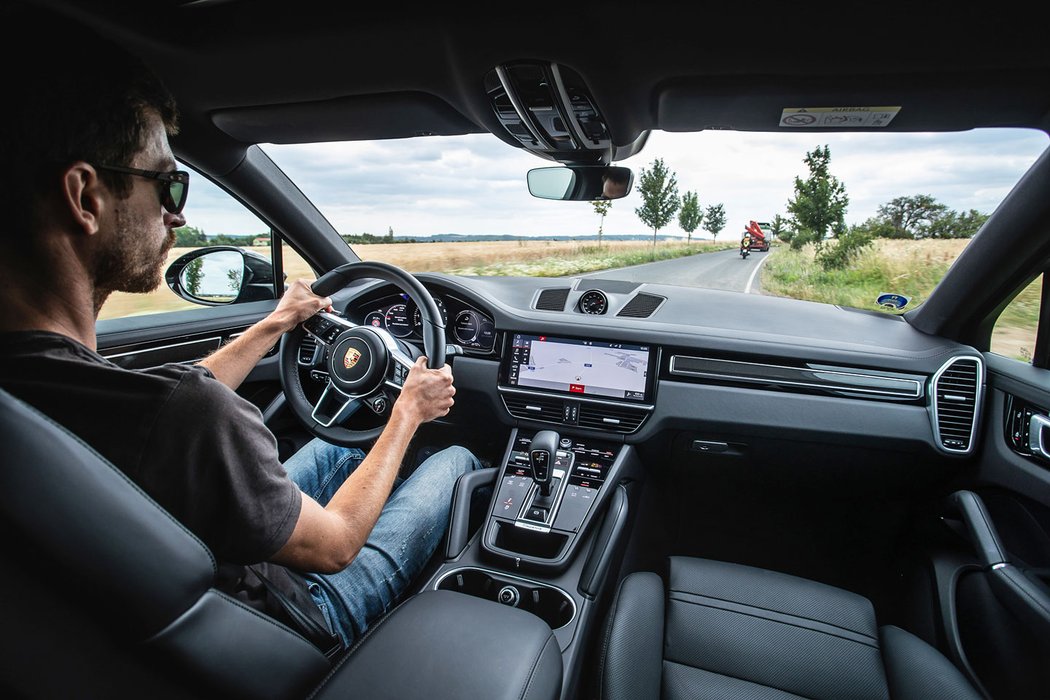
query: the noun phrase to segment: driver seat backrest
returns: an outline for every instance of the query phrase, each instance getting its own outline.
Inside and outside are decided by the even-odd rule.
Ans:
[[[5,538],[0,581],[4,643],[0,663],[0,686],[8,696],[152,697],[229,697],[280,698],[304,696],[332,667],[323,654],[294,631],[215,589],[216,563],[208,548],[123,474],[75,436],[34,409],[0,389],[0,512]]]

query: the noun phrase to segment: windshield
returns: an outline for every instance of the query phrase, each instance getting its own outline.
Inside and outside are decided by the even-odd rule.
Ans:
[[[640,153],[620,163],[635,173],[628,196],[603,202],[570,202],[536,199],[527,192],[526,172],[556,165],[514,148],[488,134],[365,142],[261,146],[317,207],[361,259],[386,261],[414,272],[435,271],[461,275],[588,276],[789,297],[897,314],[920,305],[982,224],[1046,147],[1047,134],[1034,130],[990,129],[953,133],[757,133],[722,131],[691,133],[654,132]],[[200,246],[234,245],[269,257],[269,227],[204,178],[197,177],[186,213],[189,224],[178,232],[171,260]],[[1006,310],[994,330],[992,349],[1023,360],[1031,355],[1039,305],[1038,279]],[[101,319],[193,307],[163,288],[148,296],[114,293],[100,313]],[[284,271],[289,278],[313,276],[308,265],[285,246]]]
[[[883,309],[908,310],[922,302],[975,232],[1046,146],[1046,134],[1037,131],[997,129],[954,133],[923,134],[837,133],[654,132],[641,153],[621,163],[634,171],[634,186],[626,198],[600,203],[539,200],[528,195],[524,174],[531,168],[554,166],[485,134],[370,142],[264,146],[265,150],[317,206],[362,259],[387,261],[417,272],[433,270],[464,275],[572,276],[587,275],[787,296],[875,310],[883,293]]]

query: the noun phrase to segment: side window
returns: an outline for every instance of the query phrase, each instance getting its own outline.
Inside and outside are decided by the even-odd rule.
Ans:
[[[218,246],[236,246],[252,255],[251,265],[273,266],[273,249],[270,227],[251,212],[242,204],[203,176],[181,163],[177,167],[191,171],[190,196],[184,211],[188,225],[176,230],[176,239],[162,266],[162,276],[175,261],[193,251]],[[205,307],[180,297],[162,280],[158,288],[146,294],[113,292],[99,312],[99,320],[191,309],[201,309]],[[229,289],[207,288],[206,280],[215,278],[217,267],[211,261],[226,262],[234,260],[240,265],[240,256],[235,254],[227,258],[209,258],[188,265],[184,278],[200,290],[200,296],[218,302],[233,302]],[[317,277],[309,265],[289,246],[281,245],[283,269],[287,280]],[[240,272],[232,267],[228,270],[218,270],[218,274],[229,279],[228,285],[241,284]],[[252,295],[242,294],[243,301],[253,300]]]
[[[991,351],[1000,355],[1028,363],[1032,362],[1035,353],[1043,279],[1043,275],[1040,275],[1017,295],[1003,311],[994,324],[991,341]]]

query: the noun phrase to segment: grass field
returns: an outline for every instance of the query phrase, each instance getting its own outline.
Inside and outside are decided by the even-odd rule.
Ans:
[[[899,293],[911,298],[908,310],[923,302],[970,239],[949,240],[877,240],[871,248],[860,256],[850,270],[823,271],[814,261],[814,251],[812,245],[801,251],[792,251],[785,246],[780,247],[762,269],[762,285],[763,293],[866,309],[878,309],[874,300],[882,293]],[[1041,281],[1039,277],[1017,296],[993,328],[992,352],[1029,362],[1034,345],[1038,316]]]

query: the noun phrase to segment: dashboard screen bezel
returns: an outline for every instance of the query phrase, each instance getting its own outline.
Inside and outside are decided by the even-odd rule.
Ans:
[[[593,402],[619,402],[634,405],[652,404],[654,398],[656,378],[658,374],[659,348],[654,345],[627,342],[621,343],[611,340],[508,330],[504,332],[502,356],[499,371],[499,384],[501,388],[513,391],[522,391]],[[545,337],[553,341],[569,341],[573,343],[596,343],[611,347],[619,345],[628,346],[631,350],[647,346],[648,366],[643,398],[618,397],[520,385],[510,383],[510,369],[513,363],[513,355],[512,348],[515,334],[534,338]]]

